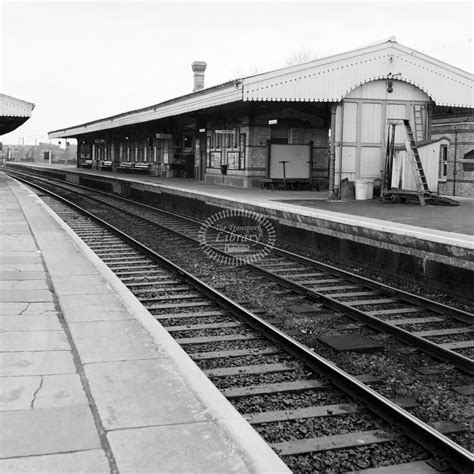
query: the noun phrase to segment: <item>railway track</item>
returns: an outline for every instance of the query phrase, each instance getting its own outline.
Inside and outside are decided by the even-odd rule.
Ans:
[[[356,321],[374,329],[389,334],[410,346],[415,347],[444,363],[448,363],[470,375],[474,375],[474,314],[415,295],[288,251],[278,248],[273,248],[271,258],[267,257],[256,264],[248,264],[247,268],[284,287],[292,290],[310,300],[343,313]],[[148,223],[172,232],[180,238],[188,239],[196,244],[202,244],[200,238],[203,222],[156,209],[127,200],[83,188],[83,192],[88,193],[88,198],[128,213],[136,219],[136,225],[142,227]],[[222,230],[207,228],[207,234],[213,242],[212,249],[213,253],[231,261],[235,258],[224,251],[225,242],[217,243],[216,234]],[[77,192],[77,187],[61,184],[66,189]],[[181,245],[178,238],[175,245]],[[148,230],[143,228],[144,234]]]
[[[369,374],[362,374],[357,378],[351,377],[281,331],[191,276],[119,232],[95,226],[92,216],[71,219],[69,210],[63,217],[136,295],[148,309],[169,331],[197,363],[294,470],[324,470],[329,464],[345,466],[348,470],[375,467],[367,459],[367,452],[376,460],[375,465],[383,465],[396,459],[403,463],[427,458],[427,452],[414,445],[389,425],[394,422],[430,452],[442,453],[457,470],[469,472],[473,465],[472,455],[445,436],[406,412],[412,402],[401,400],[388,401],[366,385],[378,382]],[[285,275],[293,273],[277,257],[268,261],[272,267],[283,268]],[[438,428],[447,433],[460,428],[441,423]],[[356,462],[348,460],[348,451],[355,451]],[[375,411],[385,422],[374,416]]]

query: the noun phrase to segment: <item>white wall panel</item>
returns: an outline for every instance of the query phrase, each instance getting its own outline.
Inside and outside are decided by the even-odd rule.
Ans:
[[[282,145],[272,144],[271,149],[270,178],[283,178],[283,165],[279,161],[288,161],[285,166],[286,168],[286,178],[309,178],[309,169],[310,149],[308,145]]]
[[[358,122],[357,117],[358,109],[358,104],[351,102],[345,102],[343,106],[343,142],[357,142],[357,126]]]
[[[361,106],[361,143],[382,143],[381,131],[383,122],[382,119],[382,113],[383,111],[382,104],[378,103],[362,103]]]
[[[360,164],[359,177],[364,178],[380,178],[382,173],[381,172],[384,166],[384,158],[382,154],[382,147],[362,147],[360,155]]]

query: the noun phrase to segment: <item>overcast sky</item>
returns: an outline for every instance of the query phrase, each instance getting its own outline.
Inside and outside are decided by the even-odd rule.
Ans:
[[[346,51],[394,36],[399,43],[425,53],[469,72],[473,72],[473,50],[472,46],[473,12],[472,2],[404,2],[400,1],[352,2],[272,2],[268,1],[166,2],[156,0],[119,2],[109,0],[81,1],[42,1],[0,0],[1,44],[1,92],[36,104],[32,118],[17,130],[0,138],[5,143],[16,144],[24,140],[24,144],[47,139],[47,132],[161,102],[192,91],[191,63],[196,60],[207,61],[206,86],[212,86],[234,78],[285,66],[289,57],[299,50],[311,51],[318,58]]]

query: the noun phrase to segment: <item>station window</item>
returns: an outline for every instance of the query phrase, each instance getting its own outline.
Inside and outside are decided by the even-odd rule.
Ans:
[[[442,180],[447,178],[447,165],[448,159],[447,161],[448,153],[448,149],[447,145],[441,145],[440,150],[440,171],[439,176]]]
[[[184,134],[183,139],[183,148],[192,148],[193,144],[193,135],[191,134]]]
[[[208,168],[220,168],[220,166],[224,164],[228,165],[229,169],[243,169],[245,157],[245,138],[243,138],[243,151],[241,141],[245,134],[240,134],[240,128],[234,128],[230,129],[211,131],[208,133],[207,142],[208,164]]]
[[[271,143],[276,144],[288,144],[288,129],[285,127],[272,127],[271,130]]]

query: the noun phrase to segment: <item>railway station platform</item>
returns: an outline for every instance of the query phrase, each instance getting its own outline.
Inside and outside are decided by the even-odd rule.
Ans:
[[[0,365],[0,472],[7,473],[109,473],[192,472],[213,473],[289,472],[284,464],[200,371],[184,352],[101,260],[31,191],[18,182],[0,172],[0,213],[2,224],[0,231],[0,336],[1,340]]]
[[[286,241],[348,264],[353,264],[403,279],[415,281],[434,289],[446,290],[463,298],[471,299],[474,273],[474,198],[455,198],[460,202],[460,206],[421,206],[417,204],[383,204],[374,199],[369,201],[327,201],[327,191],[287,191],[250,188],[245,189],[199,182],[191,179],[175,178],[164,178],[87,169],[78,169],[72,166],[25,163],[17,164],[8,163],[8,167],[23,169],[27,168],[39,174],[111,192],[162,208],[184,212],[197,218],[206,218],[219,210],[233,208],[242,208],[265,215],[275,227],[279,237]]]

